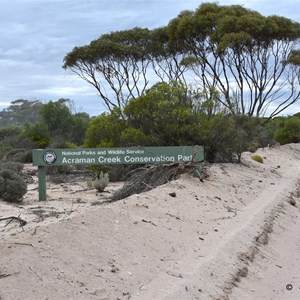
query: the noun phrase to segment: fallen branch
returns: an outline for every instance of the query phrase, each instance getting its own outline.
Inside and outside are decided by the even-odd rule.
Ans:
[[[206,168],[204,164],[199,164],[196,166],[192,161],[187,163],[174,163],[159,165],[154,165],[146,167],[139,168],[134,170],[128,174],[128,178],[125,183],[123,187],[114,193],[110,202],[117,201],[128,197],[134,194],[138,194],[149,191],[170,181],[178,179],[181,174],[188,173],[193,174],[197,167],[197,169],[199,174],[197,176],[202,180],[208,176],[207,173]],[[202,173],[200,177],[200,170]]]
[[[148,223],[153,225],[154,226],[158,226],[156,224],[151,221],[150,221],[143,219],[142,218],[142,222]]]
[[[69,194],[74,194],[87,191],[90,189],[85,188],[84,189],[73,191]]]
[[[179,278],[183,278],[183,276],[179,273],[180,274],[176,274],[170,271],[167,271],[167,274],[171,276]]]
[[[177,220],[181,220],[181,218],[172,214],[168,213],[165,214],[176,219]]]
[[[9,221],[5,226],[5,227],[9,225],[13,220],[18,221],[20,223],[20,227],[22,227],[26,225],[27,223],[27,222],[19,217],[11,216],[10,217],[0,218],[0,221],[10,220]]]
[[[13,274],[7,274],[3,273],[5,274],[0,274],[0,279],[11,276]]]
[[[16,245],[18,245],[29,246],[34,247],[34,245],[30,243],[16,242],[12,243]]]
[[[139,290],[141,290],[145,285],[149,283],[152,279],[150,279],[145,283],[143,283],[140,287],[139,285]]]
[[[237,209],[234,209],[230,207],[225,205],[226,204],[223,204],[224,208],[226,208],[228,212],[230,212],[234,213],[234,217],[235,216],[237,215]]]

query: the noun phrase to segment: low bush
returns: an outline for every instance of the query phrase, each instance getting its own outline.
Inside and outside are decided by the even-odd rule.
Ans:
[[[284,123],[283,127],[279,129],[275,136],[276,141],[280,143],[281,145],[291,143],[296,143],[300,142],[300,118],[298,117],[290,117],[285,120]]]
[[[16,172],[12,169],[2,169],[3,164],[2,164],[0,172],[0,199],[10,202],[21,202],[23,197],[27,190],[27,186],[23,178]]]
[[[18,162],[23,163],[28,163],[32,162],[32,154],[31,150],[23,149],[25,148],[22,148],[18,149],[14,149],[10,151],[6,154],[6,159],[10,161]]]
[[[257,162],[262,163],[263,163],[263,158],[259,155],[255,155],[251,156],[251,159]]]
[[[20,175],[22,171],[24,166],[23,164],[19,162],[9,161],[3,161],[5,162],[0,162],[0,169],[2,170],[6,169],[18,174],[19,175]]]
[[[98,177],[95,181],[92,182],[95,189],[99,192],[103,192],[104,190],[107,186],[109,182],[109,177],[107,173],[100,172],[99,176]]]

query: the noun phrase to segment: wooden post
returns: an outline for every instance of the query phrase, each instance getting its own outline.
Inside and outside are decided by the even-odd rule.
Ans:
[[[46,201],[46,167],[44,166],[38,166],[38,183],[39,197],[39,201]]]

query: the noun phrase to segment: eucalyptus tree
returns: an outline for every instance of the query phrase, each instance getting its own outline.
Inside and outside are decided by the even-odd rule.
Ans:
[[[170,40],[168,32],[168,27],[166,26],[151,30],[150,41],[149,54],[151,59],[152,67],[155,73],[158,77],[161,82],[165,82],[170,83],[174,81],[179,81],[187,85],[187,82],[185,78],[185,73],[187,69],[186,65],[181,63],[184,59],[186,55],[185,49],[179,44]]]
[[[114,32],[102,35],[99,39],[92,41],[89,45],[81,47],[76,47],[64,57],[64,68],[69,69],[91,85],[95,87],[98,93],[103,100],[106,107],[111,111],[116,107],[122,110],[130,99],[134,99],[141,96],[148,87],[149,83],[179,81],[186,83],[184,75],[187,67],[180,63],[186,55],[185,50],[178,43],[170,41],[168,33],[168,27],[163,27],[151,30],[139,28],[135,28],[128,30]]]
[[[11,102],[8,108],[0,112],[0,127],[15,125],[23,125],[27,123],[38,123],[40,120],[40,111],[43,104],[37,100],[32,100],[19,99]]]
[[[300,24],[283,17],[275,16],[266,17],[256,12],[238,5],[228,6],[222,6],[215,3],[204,3],[195,11],[186,11],[178,15],[179,16],[169,22],[169,40],[185,46],[186,53],[190,54],[182,62],[196,74],[200,88],[208,93],[207,97],[210,98],[209,92],[217,90],[221,95],[217,100],[233,114],[244,114],[252,116],[261,116],[267,113],[270,118],[278,114],[300,99],[300,65],[299,52],[296,48],[300,35]]]
[[[129,30],[119,31],[114,32],[100,36],[97,40],[92,41],[89,45],[81,47],[76,47],[64,57],[64,68],[69,69],[78,75],[84,80],[96,88],[97,92],[104,101],[105,106],[111,111],[116,107],[123,108],[129,99],[141,96],[150,81],[146,76],[150,61],[148,52],[150,36],[150,29],[134,28]]]

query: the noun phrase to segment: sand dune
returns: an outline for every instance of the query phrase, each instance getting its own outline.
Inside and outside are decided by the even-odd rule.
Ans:
[[[135,195],[117,202],[100,205],[120,185],[112,183],[105,193],[97,194],[93,191],[87,190],[84,181],[71,184],[48,184],[48,201],[44,203],[37,202],[36,181],[30,185],[23,204],[14,206],[0,202],[0,217],[19,216],[28,223],[20,228],[18,221],[0,222],[0,299],[171,299],[300,299],[300,144],[291,144],[279,147],[260,149],[256,152],[264,158],[264,164],[253,161],[250,153],[243,153],[243,164],[215,164],[209,167],[209,177],[202,182],[188,175],[143,194]]]

